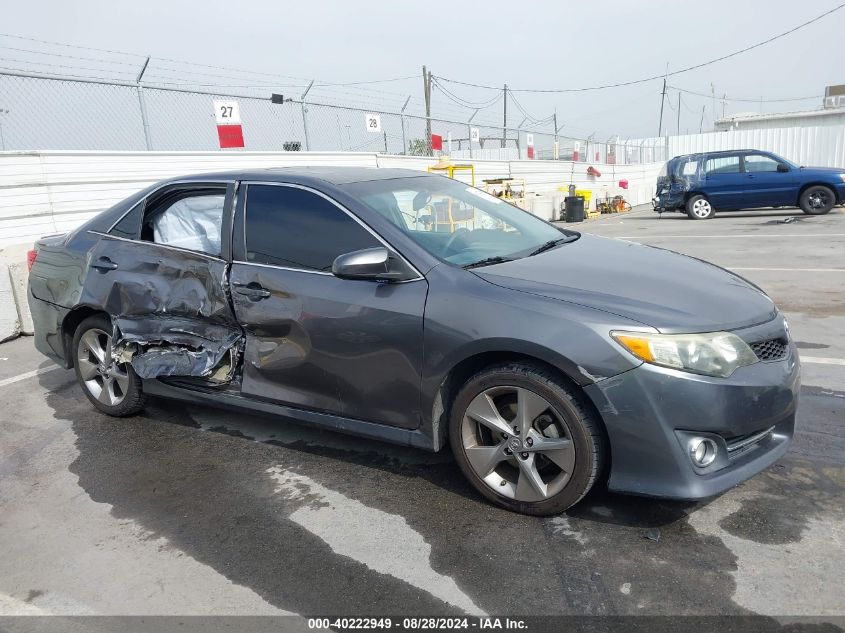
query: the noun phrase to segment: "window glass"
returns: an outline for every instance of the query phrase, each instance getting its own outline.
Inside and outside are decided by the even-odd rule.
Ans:
[[[779,164],[777,161],[768,156],[762,155],[753,155],[746,155],[744,159],[745,163],[745,171],[750,173],[769,172],[776,172]]]
[[[699,162],[696,160],[688,160],[682,165],[681,172],[681,176],[691,176],[696,174],[698,168]]]
[[[144,206],[143,201],[134,206],[109,232],[112,235],[129,239],[139,239],[142,214]]]
[[[153,242],[197,251],[216,256],[220,256],[222,222],[225,196],[221,193],[212,195],[197,195],[178,199],[161,212],[153,212],[151,221]]]
[[[740,173],[740,161],[739,156],[725,156],[723,157],[716,157],[708,159],[706,163],[706,171],[708,175]]]
[[[420,246],[438,258],[457,265],[465,265],[493,257],[518,258],[528,256],[541,246],[553,241],[576,237],[578,235],[563,232],[498,197],[455,180],[440,176],[403,177],[355,183],[345,186],[348,192],[357,197],[373,210],[395,224]]]
[[[362,249],[382,246],[381,242],[356,221],[330,201],[312,192],[294,187],[263,185],[249,185],[247,193],[246,214],[246,248],[248,261],[308,270],[331,271],[334,260],[340,255]]]

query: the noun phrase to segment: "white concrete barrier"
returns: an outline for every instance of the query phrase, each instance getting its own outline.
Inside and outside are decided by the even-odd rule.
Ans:
[[[12,289],[11,279],[8,266],[0,263],[0,342],[16,337],[20,334],[20,322],[16,303]]]

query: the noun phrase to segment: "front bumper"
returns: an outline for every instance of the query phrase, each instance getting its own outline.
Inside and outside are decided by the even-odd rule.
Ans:
[[[786,357],[780,361],[762,362],[738,369],[729,379],[702,376],[646,364],[612,378],[593,384],[585,389],[605,421],[611,447],[611,467],[608,487],[614,491],[669,498],[695,499],[717,495],[768,467],[785,453],[794,433],[796,407],[800,385],[800,365],[794,345],[790,343]],[[720,457],[711,467],[700,469],[693,465],[684,441],[690,434],[714,439],[719,449]],[[754,439],[756,434],[758,440],[728,454],[728,445],[735,449],[746,438]]]

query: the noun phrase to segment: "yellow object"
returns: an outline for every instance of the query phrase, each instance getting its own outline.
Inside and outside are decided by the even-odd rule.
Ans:
[[[448,177],[453,178],[456,171],[470,171],[471,175],[471,184],[475,187],[475,173],[473,164],[452,164],[448,157],[444,156],[434,165],[428,166],[427,171],[431,173],[434,172],[445,172]]]
[[[587,214],[591,213],[590,205],[592,196],[592,190],[576,189],[574,195],[580,197],[584,197],[584,207]],[[569,188],[568,186],[562,186],[558,188],[558,191],[563,192],[568,194]]]

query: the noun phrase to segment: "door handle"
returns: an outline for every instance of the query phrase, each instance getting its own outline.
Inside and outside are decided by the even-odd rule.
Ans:
[[[118,264],[112,261],[107,257],[101,257],[91,263],[90,267],[100,270],[102,272],[106,272],[112,270],[118,269]]]
[[[234,288],[236,292],[249,298],[254,300],[258,300],[270,297],[271,293],[253,281],[251,284],[233,283]]]

